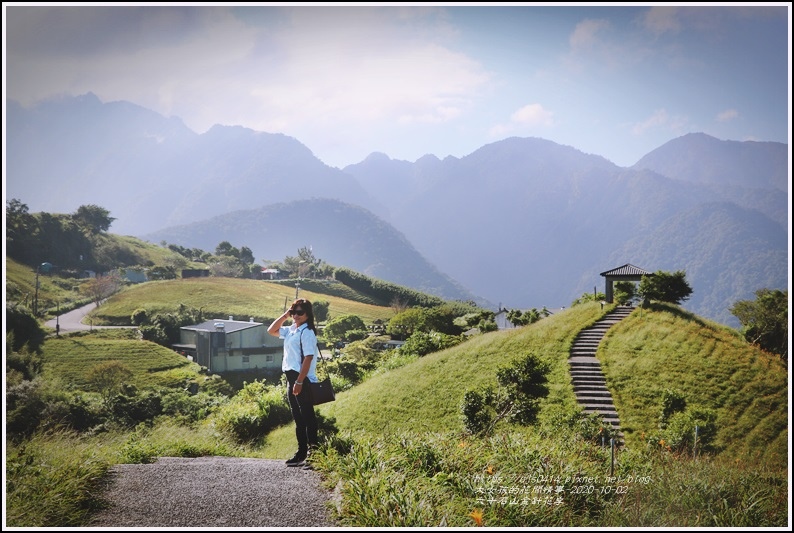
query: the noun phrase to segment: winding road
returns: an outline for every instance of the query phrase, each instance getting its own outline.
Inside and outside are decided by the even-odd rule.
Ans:
[[[87,316],[91,311],[98,306],[95,302],[65,313],[45,322],[45,326],[54,329],[59,326],[59,333],[66,333],[76,331],[83,331],[95,329],[108,329],[131,328],[136,326],[102,326],[82,323],[83,318]]]

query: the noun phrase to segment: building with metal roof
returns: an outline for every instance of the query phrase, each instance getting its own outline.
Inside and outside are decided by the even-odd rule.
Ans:
[[[198,324],[180,328],[180,343],[172,345],[174,349],[190,357],[199,364],[206,367],[210,372],[219,373],[260,369],[280,371],[283,352],[283,340],[268,334],[264,324],[256,322],[235,320],[230,316],[228,320],[222,319],[214,319]]]

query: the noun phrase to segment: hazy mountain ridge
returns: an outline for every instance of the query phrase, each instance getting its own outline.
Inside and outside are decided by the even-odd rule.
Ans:
[[[268,259],[280,262],[285,256],[295,256],[299,248],[310,246],[317,257],[336,267],[348,267],[373,277],[450,299],[473,300],[484,307],[492,304],[473,294],[441,272],[418,253],[402,234],[364,208],[330,199],[310,199],[269,205],[258,209],[235,211],[200,222],[166,229],[146,235],[142,238],[155,243],[163,241],[206,250],[214,250],[218,243],[227,240],[237,246],[245,245],[258,253],[256,260]]]
[[[604,159],[540,139],[513,139],[488,145],[466,157],[438,162],[436,174],[428,180],[433,185],[412,196],[411,209],[392,209],[391,220],[425,256],[477,294],[483,294],[510,307],[564,305],[595,287],[603,291],[603,280],[598,273],[629,262],[650,270],[685,270],[695,292],[686,306],[702,315],[730,323],[734,320],[727,310],[737,299],[752,298],[755,289],[768,286],[785,288],[787,276],[786,228],[758,210],[753,199],[726,211],[715,201],[725,197],[715,194],[715,185],[672,178],[650,170],[621,168]],[[392,162],[382,156],[345,170],[357,176],[363,184],[386,187],[374,177],[400,175],[389,167],[409,172],[404,162]],[[751,258],[724,254],[736,248],[737,234],[753,243],[745,247]],[[715,248],[690,246],[704,236]],[[709,222],[713,210],[720,210],[722,225]],[[751,219],[764,219],[748,225],[753,231],[736,232]],[[756,189],[779,199],[781,192]],[[766,238],[770,232],[783,236],[783,240]],[[765,257],[763,266],[757,264],[757,257]],[[477,254],[471,254],[472,243],[476,243]],[[751,263],[759,267],[756,271],[748,268]],[[723,259],[713,250],[723,250]]]
[[[337,200],[336,211],[363,209],[368,213],[334,218],[335,230],[348,234],[347,243],[328,239],[328,251],[315,241],[318,258],[448,298],[462,291],[511,308],[560,307],[604,284],[598,273],[628,262],[650,270],[686,270],[694,292],[686,307],[706,317],[724,320],[727,307],[738,299],[751,298],[759,287],[785,288],[788,272],[786,241],[788,226],[787,144],[723,141],[701,134],[684,135],[653,151],[631,168],[618,167],[604,158],[538,138],[511,138],[489,144],[462,158],[427,155],[412,163],[374,152],[363,161],[340,170],[323,165],[301,142],[281,134],[262,133],[238,126],[216,126],[204,134],[194,134],[180,122],[124,102],[102,104],[91,94],[25,109],[9,104],[8,131],[8,197],[20,199],[34,211],[69,212],[89,202],[106,207],[117,220],[111,231],[137,235],[191,247],[212,248],[222,240],[251,247],[257,259],[279,259],[312,242],[312,230],[296,231],[294,215],[280,217],[250,212],[271,205],[322,199]],[[283,208],[322,223],[333,218],[318,206],[312,214],[302,213],[308,204],[300,203]],[[382,240],[391,243],[380,258],[365,250]],[[288,239],[276,252],[270,244],[279,234]],[[210,220],[224,231],[202,229]],[[748,257],[739,257],[745,240]],[[710,246],[696,246],[704,238]]]
[[[215,126],[203,134],[194,134],[177,119],[167,119],[153,112],[126,102],[102,103],[91,93],[82,96],[45,102],[28,111],[15,104],[10,104],[8,155],[8,196],[32,204],[31,209],[53,212],[70,212],[85,204],[96,204],[109,209],[115,218],[114,228],[118,233],[141,234],[167,226],[197,221],[234,210],[258,207],[270,203],[315,197],[328,197],[363,205],[377,204],[352,177],[319,161],[307,147],[287,135],[257,132],[238,126]]]

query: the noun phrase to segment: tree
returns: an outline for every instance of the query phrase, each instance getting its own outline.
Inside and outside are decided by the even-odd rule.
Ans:
[[[312,303],[312,307],[316,323],[328,321],[329,313],[330,302],[325,300],[317,300]]]
[[[99,306],[107,298],[119,290],[122,284],[119,276],[116,272],[101,276],[97,276],[88,280],[81,288],[81,292],[87,295]]]
[[[491,386],[465,392],[460,408],[466,430],[474,434],[487,435],[492,431],[497,422],[504,419],[525,426],[534,423],[540,410],[540,400],[549,395],[548,378],[551,366],[539,356],[530,353],[508,366],[497,368],[497,379],[500,386],[497,391]]]
[[[115,218],[109,216],[109,211],[96,205],[83,205],[79,207],[76,213],[72,215],[73,220],[86,232],[89,234],[95,235],[108,230]]]
[[[544,307],[540,312],[535,308],[522,312],[521,310],[515,309],[508,311],[506,316],[509,322],[517,326],[522,326],[532,324],[549,315],[549,311]]]
[[[364,332],[365,337],[367,333],[364,321],[357,315],[348,314],[333,319],[328,322],[323,330],[323,336],[332,344],[338,341],[356,340],[351,337],[360,337],[360,332]]]
[[[285,257],[283,265],[283,270],[298,278],[316,278],[319,273],[328,273],[328,269],[323,260],[316,258],[314,254],[311,246],[299,248],[297,256],[289,256]]]
[[[388,334],[404,339],[411,336],[414,332],[422,330],[424,323],[424,314],[421,308],[420,307],[409,308],[397,314],[390,319],[386,330]]]
[[[100,393],[107,405],[112,395],[120,391],[123,385],[129,381],[134,374],[123,362],[116,360],[110,360],[98,364],[91,368],[86,377],[88,382]]]
[[[7,247],[15,249],[15,245],[21,245],[18,241],[27,235],[31,234],[35,221],[34,217],[28,213],[28,206],[17,199],[12,199],[7,201],[6,216],[6,235]]]
[[[730,309],[731,313],[738,318],[742,325],[742,332],[747,341],[767,351],[780,355],[782,359],[787,360],[788,344],[788,302],[787,291],[764,289],[756,290],[756,300],[739,300]]]
[[[620,281],[615,283],[614,302],[620,305],[625,305],[631,302],[636,298],[637,288],[634,282],[626,281]]]
[[[215,254],[219,256],[227,256],[236,258],[240,258],[240,252],[237,248],[233,246],[227,241],[223,241],[216,246]]]
[[[643,276],[637,290],[638,294],[642,297],[649,300],[679,304],[683,301],[687,300],[693,291],[685,279],[685,272],[681,270],[671,273],[660,270],[651,275]]]
[[[232,256],[224,256],[222,255],[217,257],[215,261],[210,265],[209,269],[212,276],[221,277],[241,278],[244,274],[245,270],[243,266],[238,259]]]
[[[255,262],[254,255],[251,249],[243,245],[240,250],[238,256],[241,262],[247,265],[251,265]]]

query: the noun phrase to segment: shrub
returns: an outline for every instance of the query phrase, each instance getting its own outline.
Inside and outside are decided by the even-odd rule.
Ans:
[[[212,395],[205,393],[191,394],[186,391],[179,390],[175,391],[171,391],[163,395],[162,400],[162,413],[174,417],[180,421],[189,423],[198,421],[204,419],[227,400],[229,399],[223,396]]]
[[[42,390],[42,384],[40,379],[23,381],[17,385],[8,387],[6,393],[6,435],[14,441],[19,441],[29,436],[38,428],[45,405]]]
[[[6,306],[6,315],[5,319],[7,339],[8,345],[15,351],[20,351],[26,344],[31,352],[39,352],[46,337],[46,334],[34,316],[24,308]],[[13,332],[13,336],[8,336],[9,332]]]
[[[429,333],[418,331],[411,335],[399,349],[401,353],[422,356],[454,346],[462,342],[462,337],[435,332]]]
[[[499,420],[506,419],[521,425],[530,425],[535,422],[540,409],[539,404],[540,399],[548,395],[547,378],[551,366],[533,354],[529,354],[523,358],[507,366],[497,369],[497,379],[501,388],[496,392],[490,387],[482,388],[478,391],[466,391],[460,408],[463,416],[465,429],[475,434],[488,434]]]
[[[668,389],[665,389],[662,394],[660,421],[660,428],[664,428],[667,424],[670,417],[677,413],[684,411],[686,407],[686,400],[684,396],[680,391]]]
[[[219,427],[232,435],[240,442],[250,442],[265,435],[277,427],[292,420],[290,409],[284,397],[285,391],[284,387],[267,385],[263,382],[255,381],[251,383],[246,383],[241,391],[228,402],[219,408],[216,414]]]
[[[113,397],[110,403],[110,409],[114,421],[127,427],[133,427],[143,422],[150,422],[163,412],[161,394],[156,391],[148,390],[141,393],[130,395],[121,394]]]
[[[134,311],[131,315],[131,323],[136,326],[141,326],[145,325],[149,323],[149,319],[148,312],[144,309],[139,308]]]
[[[708,452],[713,451],[713,442],[717,432],[716,419],[716,414],[713,410],[704,408],[691,408],[675,414],[670,419],[666,429],[660,434],[670,448],[681,452],[692,452],[695,444],[695,431],[697,427],[697,451]]]
[[[465,430],[470,433],[477,435],[486,433],[489,429],[495,417],[493,406],[494,402],[494,396],[493,389],[488,386],[479,390],[471,390],[464,393],[464,397],[461,406],[461,411]]]

